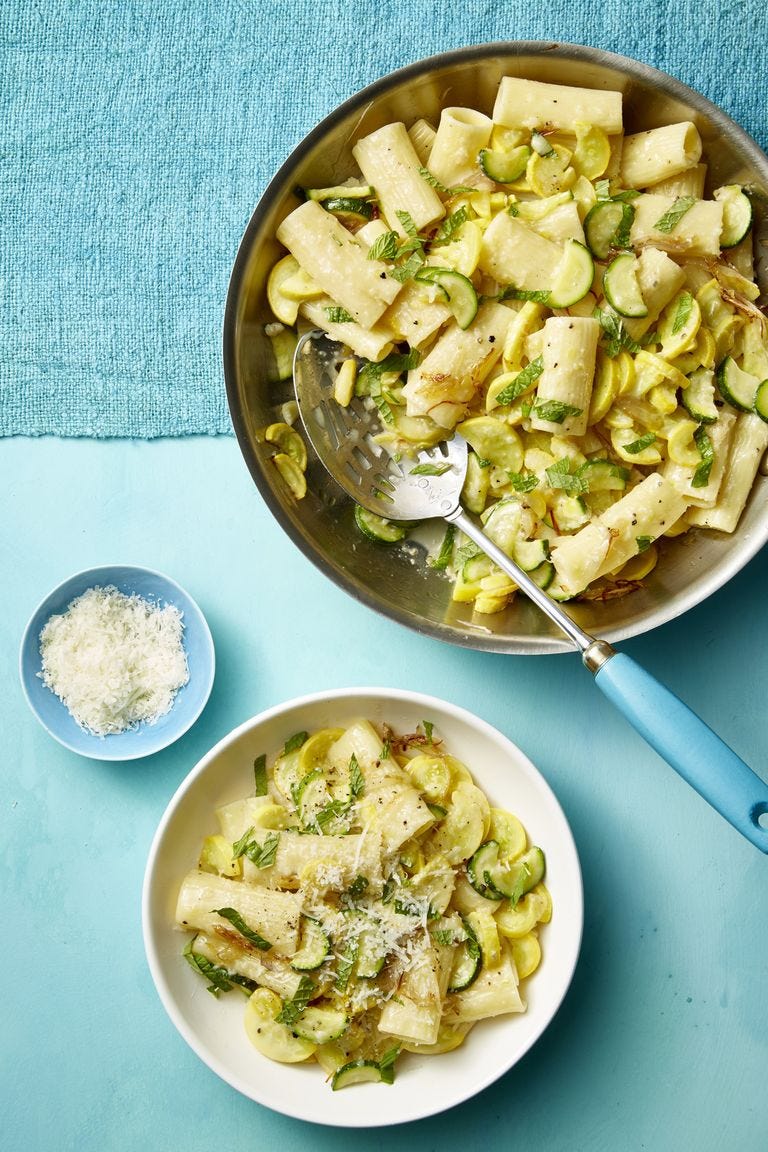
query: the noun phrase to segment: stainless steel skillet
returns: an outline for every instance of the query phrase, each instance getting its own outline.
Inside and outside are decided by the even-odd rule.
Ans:
[[[357,503],[374,515],[404,521],[441,517],[461,530],[553,621],[579,651],[596,684],[654,750],[751,843],[768,854],[768,786],[719,737],[674,694],[628,656],[583,630],[561,606],[487,536],[459,502],[467,464],[467,443],[458,435],[404,465],[396,462],[373,437],[381,430],[375,407],[358,398],[343,407],[332,397],[337,364],[344,356],[344,348],[316,330],[300,338],[294,361],[294,382],[301,419],[317,455],[332,477]]]

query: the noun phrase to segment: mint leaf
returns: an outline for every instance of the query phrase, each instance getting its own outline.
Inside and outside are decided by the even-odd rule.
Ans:
[[[335,988],[342,992],[346,990],[355,962],[359,948],[359,943],[355,940],[342,955],[338,962],[335,984]]]
[[[207,990],[217,998],[221,992],[229,992],[233,986],[239,986],[249,994],[254,991],[258,986],[256,982],[246,977],[230,972],[223,967],[215,964],[206,957],[194,951],[194,941],[195,937],[187,943],[183,951],[183,956],[194,970],[210,981]]]
[[[254,830],[251,826],[244,834],[242,838],[233,845],[233,860],[245,855],[259,869],[270,867],[274,864],[279,838],[279,833],[271,832],[267,835],[262,843],[255,839],[249,839]]]
[[[296,733],[287,740],[284,748],[283,755],[287,755],[301,748],[308,738],[308,733],[305,731]]]
[[[496,299],[502,302],[507,299],[516,299],[516,300],[546,304],[549,299],[551,293],[547,290],[527,290],[519,289],[511,285],[503,286]]]
[[[422,252],[420,251],[414,251],[404,263],[392,268],[389,275],[401,283],[403,283],[415,275],[425,262]]]
[[[657,231],[667,234],[672,232],[684,216],[693,206],[697,202],[695,197],[687,196],[681,196],[676,199],[672,205],[655,223],[652,227]]]
[[[709,482],[711,470],[714,462],[714,447],[711,439],[701,424],[694,433],[694,439],[698,447],[701,460],[694,473],[691,483],[693,488],[706,487]]]
[[[506,385],[496,397],[497,405],[508,405],[528,390],[543,372],[543,356],[539,356],[532,361]]]
[[[432,246],[439,246],[449,243],[467,220],[468,218],[468,212],[465,206],[461,206],[458,210],[447,217],[442,221],[432,242]]]
[[[676,310],[672,328],[672,334],[674,335],[684,328],[691,314],[693,303],[693,297],[691,293],[686,291],[682,293]]]
[[[346,816],[349,812],[351,807],[350,802],[337,799],[332,801],[321,809],[315,817],[315,823],[322,834],[330,825]]]
[[[396,213],[398,219],[407,235],[412,238],[416,238],[418,235],[418,230],[412,217],[407,211],[401,210],[397,210]]]
[[[448,523],[438,555],[433,559],[428,559],[429,566],[437,570],[445,570],[449,564],[452,558],[455,535],[455,526]]]
[[[563,423],[567,417],[581,415],[582,409],[557,400],[550,400],[537,403],[532,410],[533,414],[539,419],[559,424]]]
[[[354,800],[365,791],[365,779],[356,756],[353,754],[349,761],[350,799]]]
[[[330,306],[323,309],[330,323],[354,323],[354,318],[345,308],[338,306]]]
[[[507,472],[510,482],[515,491],[523,493],[530,492],[538,486],[540,480],[533,472],[523,473]]]
[[[656,442],[656,433],[650,432],[640,437],[636,440],[628,444],[623,446],[624,451],[632,455],[638,454]]]
[[[228,907],[210,910],[219,915],[230,922],[242,936],[257,948],[261,950],[267,950],[272,947],[271,943],[266,940],[255,931],[248,926],[236,909]]]
[[[440,181],[425,167],[419,167],[419,173],[426,182],[437,191],[450,197],[452,196],[471,193],[476,190],[467,186],[455,185],[457,186],[447,187]]]
[[[254,760],[254,795],[258,797],[266,796],[268,792],[268,786],[266,764],[266,755],[262,754]]]
[[[427,740],[430,744],[434,743],[433,735],[434,725],[431,721],[422,721],[422,726],[424,730]]]
[[[630,247],[630,237],[631,227],[634,220],[635,212],[634,208],[628,203],[624,203],[622,207],[622,212],[620,220],[612,237],[610,243],[611,248],[626,249]],[[619,199],[614,196],[614,200]]]
[[[399,237],[396,231],[387,231],[375,240],[368,251],[367,258],[371,260],[393,261],[398,256]]]
[[[305,1009],[315,992],[315,986],[310,977],[304,974],[293,997],[288,1001],[284,1003],[280,1013],[274,1018],[279,1022],[289,1026],[293,1025]]]
[[[522,864],[510,898],[510,902],[514,908],[525,892],[531,874],[531,870],[528,864]]]
[[[371,397],[376,405],[382,418],[385,423],[390,424],[394,424],[394,417],[390,405],[383,395],[379,393],[371,393]]]
[[[410,475],[439,476],[450,470],[451,465],[447,463],[440,465],[425,463],[417,466],[410,470]]]
[[[598,320],[604,333],[608,338],[608,342],[605,346],[606,354],[612,358],[616,357],[623,347],[632,354],[640,352],[640,345],[629,336],[621,320],[613,310],[608,308],[604,309],[596,308],[593,314]]]
[[[569,494],[579,494],[588,490],[588,483],[584,478],[576,474],[571,474],[570,467],[570,462],[567,457],[563,457],[553,465],[546,469],[546,473],[550,486],[554,489],[560,489]]]

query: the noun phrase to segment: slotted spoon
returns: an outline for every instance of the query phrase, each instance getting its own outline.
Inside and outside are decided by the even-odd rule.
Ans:
[[[460,498],[467,465],[467,443],[457,434],[433,450],[420,452],[418,459],[396,462],[373,437],[382,430],[377,405],[369,398],[353,398],[347,407],[335,401],[334,385],[340,363],[351,356],[348,349],[316,330],[301,337],[294,360],[294,382],[301,419],[318,457],[333,478],[362,507],[375,515],[401,521],[441,518],[456,526],[522,589],[574,644],[599,688],[657,753],[750,842],[768,854],[768,786],[685,704],[630,657],[584,631],[563,609],[493,542],[461,506]]]

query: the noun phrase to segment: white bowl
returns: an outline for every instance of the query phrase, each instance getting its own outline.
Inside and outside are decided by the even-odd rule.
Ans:
[[[153,840],[145,876],[143,896],[143,928],[147,960],[162,1003],[183,1038],[212,1070],[244,1095],[276,1111],[302,1120],[343,1127],[375,1127],[416,1120],[455,1106],[490,1085],[522,1058],[554,1017],[570,983],[579,952],[583,921],[581,870],[570,828],[553,792],[525,755],[501,733],[464,709],[429,696],[399,690],[367,688],[335,691],[298,698],[269,710],[241,725],[216,745],[191,772],[171,800]],[[334,1094],[317,1064],[282,1065],[266,1059],[251,1046],[243,1026],[244,998],[234,992],[215,1000],[181,956],[186,936],[174,929],[174,908],[181,879],[196,863],[202,838],[214,829],[214,808],[253,791],[253,759],[261,753],[276,754],[295,731],[345,725],[358,716],[387,723],[400,732],[413,731],[421,720],[431,720],[450,752],[464,761],[494,804],[516,812],[534,842],[543,848],[547,862],[546,882],[553,898],[553,920],[542,930],[543,963],[526,984],[527,1012],[478,1023],[460,1049],[434,1057],[410,1055],[399,1060],[395,1085],[363,1084]]]

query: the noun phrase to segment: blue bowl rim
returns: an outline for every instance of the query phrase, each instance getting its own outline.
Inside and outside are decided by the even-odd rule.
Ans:
[[[39,602],[31,614],[22,635],[19,651],[19,675],[23,693],[31,711],[44,730],[61,745],[76,754],[91,759],[115,762],[129,761],[148,757],[168,747],[186,733],[201,715],[209,699],[215,678],[216,657],[212,634],[205,616],[195,599],[174,579],[155,569],[133,564],[115,563],[100,565],[75,572],[52,588]],[[185,616],[190,612],[194,613],[207,653],[207,679],[204,683],[199,705],[180,727],[157,732],[160,737],[153,745],[152,741],[133,752],[108,752],[110,736],[102,737],[82,731],[83,737],[94,743],[92,751],[75,745],[44,720],[31,695],[28,685],[29,672],[25,655],[34,630],[38,637],[43,626],[55,609],[47,607],[70,584],[82,585],[80,591],[73,590],[69,602],[93,586],[109,586],[119,579],[130,582],[131,574],[139,574],[143,577],[158,581],[166,589],[158,592],[158,597],[169,603],[175,602],[166,592],[175,593],[183,602]],[[135,731],[146,735],[149,726],[141,725]],[[173,715],[175,701],[168,715]],[[65,706],[61,704],[62,710],[68,714]],[[130,737],[130,732],[119,735]]]

